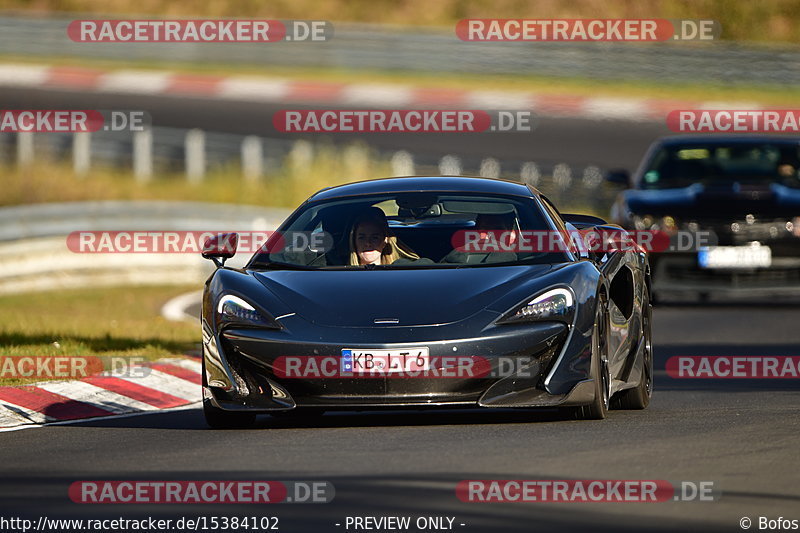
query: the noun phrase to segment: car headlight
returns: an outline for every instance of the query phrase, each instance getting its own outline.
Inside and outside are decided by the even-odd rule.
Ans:
[[[219,299],[217,310],[218,321],[224,325],[232,324],[280,329],[281,327],[274,319],[261,313],[251,304],[240,297],[228,294]]]
[[[570,322],[574,312],[575,304],[574,297],[571,291],[566,288],[555,288],[542,293],[523,305],[508,313],[500,322],[508,322],[531,321],[552,320]]]
[[[663,231],[666,233],[671,235],[678,231],[679,227],[678,221],[673,216],[654,217],[650,215],[645,215],[641,217],[637,216],[633,217],[634,226],[636,230],[642,230]]]

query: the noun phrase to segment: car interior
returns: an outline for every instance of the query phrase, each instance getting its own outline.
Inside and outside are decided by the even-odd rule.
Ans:
[[[333,246],[327,250],[286,250],[270,254],[269,261],[316,267],[348,265],[350,250],[349,236],[355,222],[363,211],[371,207],[379,207],[386,215],[390,231],[404,247],[420,256],[419,260],[401,258],[393,263],[397,265],[444,265],[502,263],[544,254],[532,252],[517,253],[500,249],[475,252],[457,250],[458,232],[479,228],[500,235],[505,231],[527,229],[546,229],[543,217],[527,216],[536,220],[522,220],[517,206],[512,202],[482,197],[470,198],[462,196],[439,196],[429,193],[408,193],[391,197],[364,201],[332,202],[317,209],[309,209],[290,225],[294,231],[325,232]]]

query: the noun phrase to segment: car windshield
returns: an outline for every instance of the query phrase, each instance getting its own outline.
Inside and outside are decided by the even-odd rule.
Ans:
[[[685,187],[697,183],[708,185],[731,183],[762,184],[775,183],[800,189],[800,144],[760,143],[738,143],[726,144],[715,143],[706,145],[700,144],[670,145],[661,149],[651,158],[650,163],[642,175],[640,187],[644,189],[659,189]]]
[[[560,247],[551,252],[532,247],[521,249],[516,240],[520,234],[552,233],[551,228],[537,201],[531,198],[443,193],[414,192],[340,198],[310,203],[295,212],[254,256],[246,268],[253,269],[286,268],[309,269],[432,268],[452,268],[555,263],[569,260]],[[465,247],[465,236],[480,234],[480,245]]]

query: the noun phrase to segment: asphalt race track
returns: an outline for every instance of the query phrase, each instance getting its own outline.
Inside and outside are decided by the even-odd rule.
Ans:
[[[4,433],[1,437],[0,494],[3,516],[105,518],[277,515],[280,531],[343,532],[346,516],[455,516],[454,529],[467,532],[614,531],[741,531],[740,518],[749,517],[756,531],[759,517],[800,519],[800,484],[797,470],[800,392],[800,379],[677,380],[666,376],[665,363],[671,356],[797,356],[800,348],[800,312],[796,302],[761,301],[744,304],[720,303],[706,305],[672,304],[655,308],[656,391],[649,410],[636,412],[613,411],[606,421],[581,422],[561,419],[555,412],[492,411],[329,413],[317,421],[297,424],[264,416],[253,430],[213,431],[206,428],[199,408],[108,420],[97,420]],[[572,119],[544,119],[531,136],[372,136],[370,141],[378,146],[460,154],[474,151],[491,156],[633,168],[652,139],[667,132],[662,124]],[[211,480],[326,480],[336,487],[336,497],[331,504],[222,505],[79,505],[68,499],[69,484],[79,480]],[[465,503],[455,497],[456,482],[470,479],[629,479],[712,482],[718,501],[645,503]],[[158,125],[272,135],[271,114],[275,107],[237,104],[199,106],[196,100],[1,89],[6,108],[52,107],[148,109]]]
[[[594,165],[607,169],[621,167],[634,170],[647,147],[655,138],[670,133],[665,123],[641,122],[622,120],[599,121],[576,118],[562,118],[540,117],[535,130],[529,133],[439,134],[390,133],[382,134],[341,133],[331,137],[338,141],[352,140],[368,137],[369,144],[382,149],[404,149],[416,154],[432,154],[438,157],[448,154],[528,160],[546,164],[566,163],[577,166]],[[221,102],[183,97],[123,95],[0,87],[0,97],[7,108],[31,109],[56,107],[60,109],[135,109],[150,112],[154,126],[205,129],[209,131],[258,135],[275,138],[290,138],[304,136],[279,132],[272,126],[272,114],[279,109],[301,109],[305,106],[255,104],[246,102]],[[310,109],[326,108],[330,105],[306,106]]]
[[[665,361],[673,355],[796,355],[800,341],[796,304],[772,305],[766,303],[739,307],[729,304],[660,307],[655,311],[656,391],[649,410],[638,412],[613,411],[607,420],[594,422],[562,420],[553,412],[487,412],[483,411],[328,414],[314,423],[292,424],[265,416],[253,430],[215,431],[206,429],[199,409],[46,427],[3,434],[0,493],[4,515],[96,518],[160,516],[166,518],[200,515],[278,515],[281,531],[341,531],[346,516],[455,516],[456,531],[738,531],[741,517],[794,517],[800,508],[800,488],[796,469],[799,389],[797,380],[673,380],[664,374]],[[80,505],[70,501],[66,492],[74,480],[325,480],[333,483],[337,492],[332,504],[278,504],[274,506],[120,505]],[[712,481],[719,501],[643,503],[465,503],[455,498],[455,483],[468,479],[648,479],[672,481]]]

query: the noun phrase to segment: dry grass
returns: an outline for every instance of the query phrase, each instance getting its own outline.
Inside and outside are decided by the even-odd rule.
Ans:
[[[465,0],[304,0],[187,0],[179,2],[164,2],[160,0],[116,0],[112,4],[105,0],[1,0],[0,9],[41,13],[64,12],[84,12],[100,14],[136,14],[166,17],[221,17],[296,19],[314,19],[431,26],[451,26],[461,18],[660,18],[715,19],[723,26],[722,38],[726,40],[800,43],[800,4],[795,0],[761,0],[753,3],[739,0],[573,0]]]
[[[216,169],[208,174],[205,180],[198,184],[188,183],[182,173],[160,174],[148,183],[137,182],[130,171],[110,168],[95,168],[85,177],[77,177],[68,164],[47,162],[42,159],[28,167],[9,166],[0,168],[3,175],[3,193],[0,197],[0,205],[12,205],[53,202],[100,200],[170,200],[261,205],[275,207],[295,207],[316,191],[332,185],[390,175],[389,163],[379,160],[364,146],[356,144],[340,150],[330,147],[317,147],[309,161],[299,153],[288,156],[280,168],[255,182],[244,180],[238,167]]]

